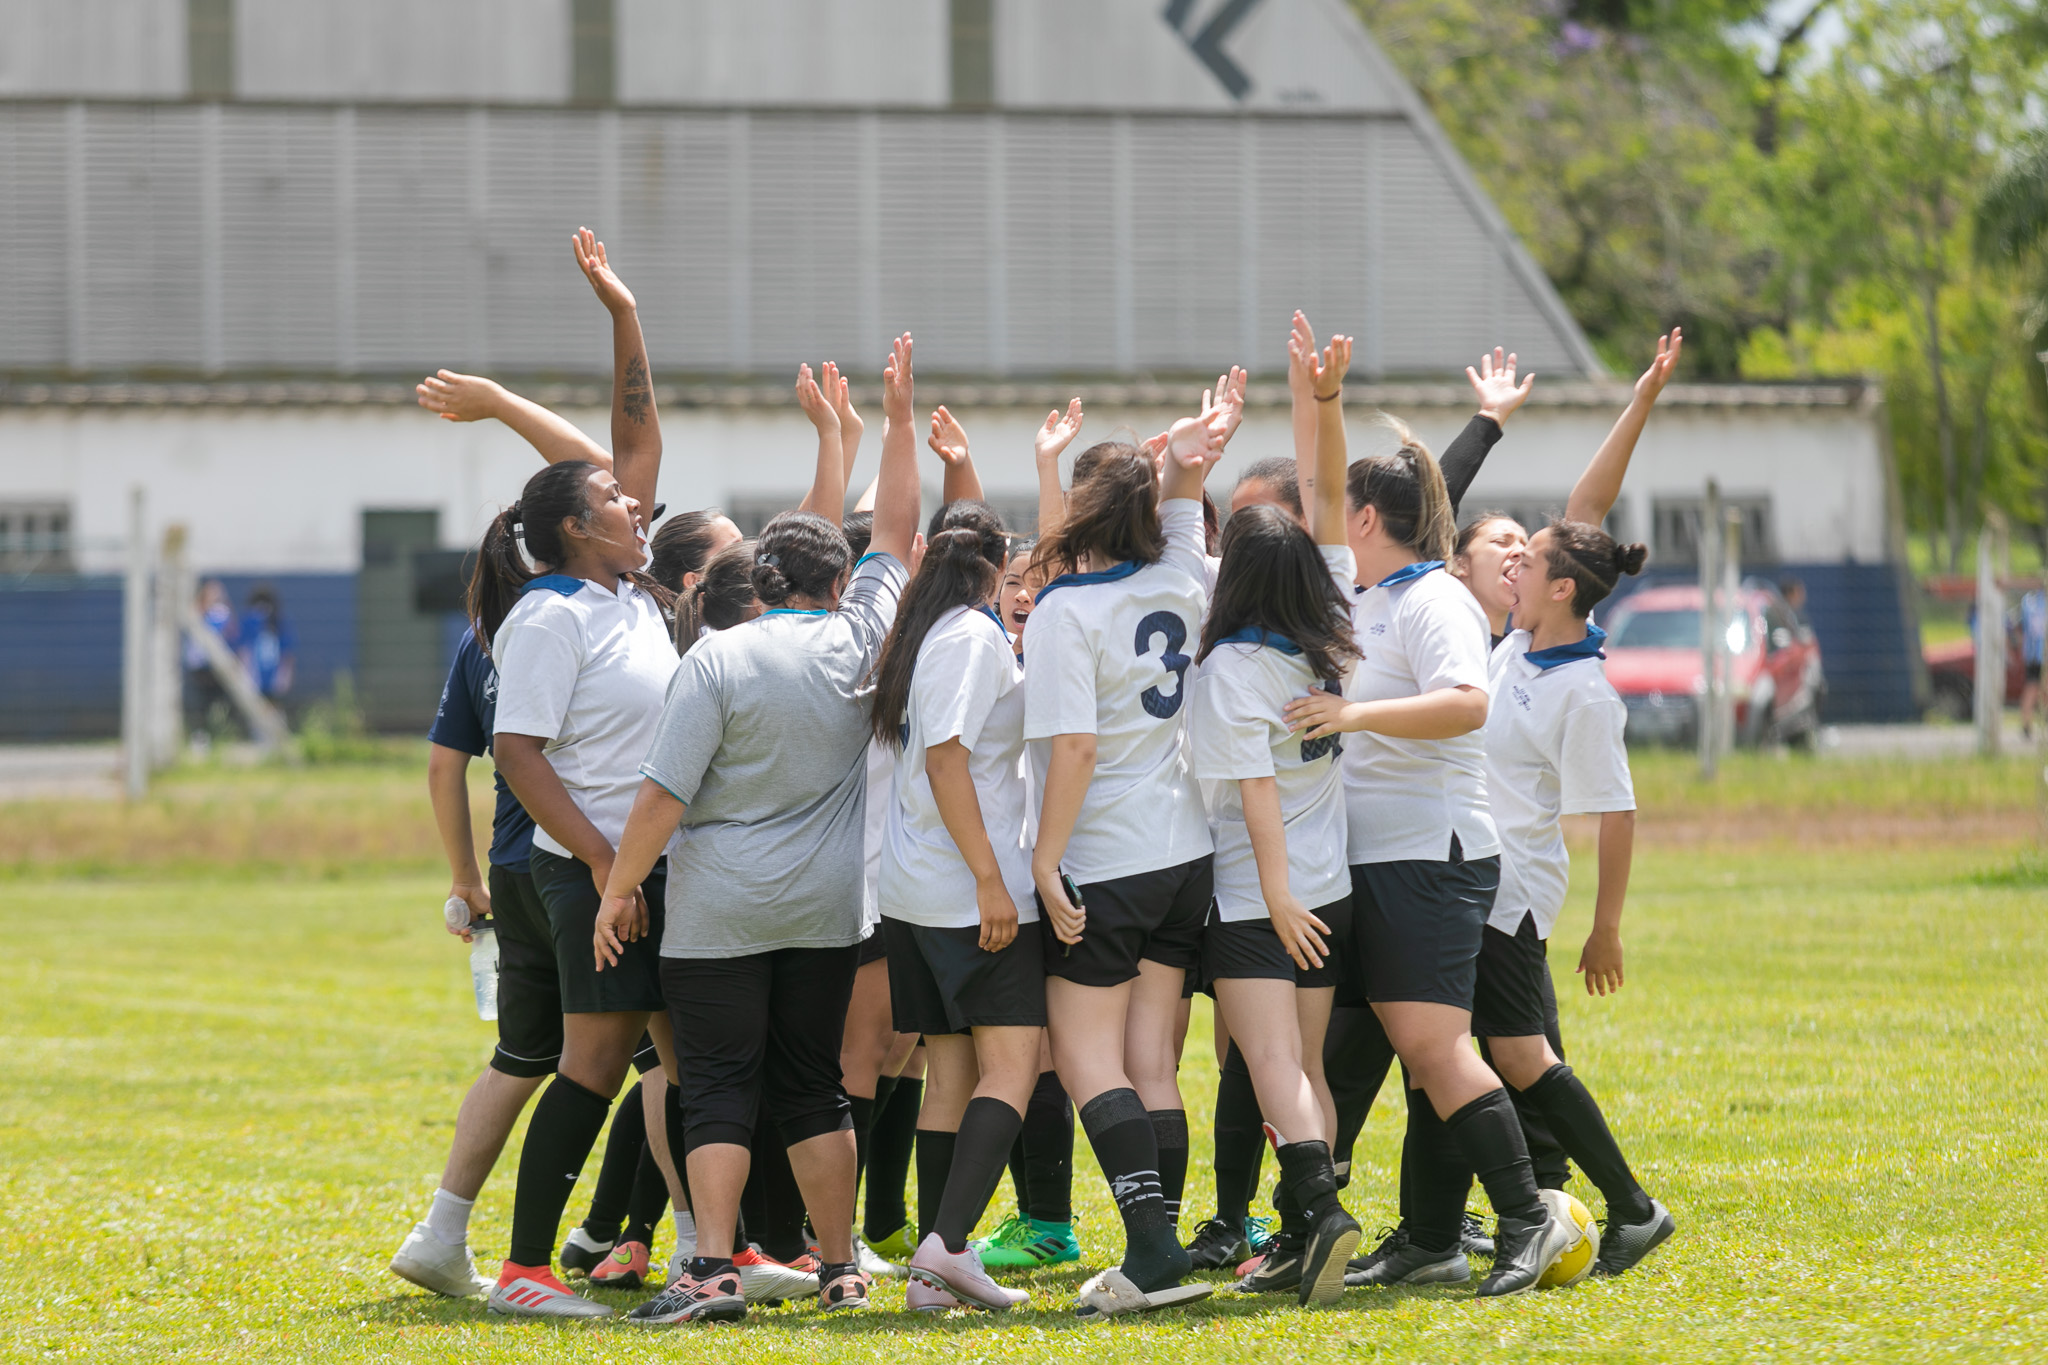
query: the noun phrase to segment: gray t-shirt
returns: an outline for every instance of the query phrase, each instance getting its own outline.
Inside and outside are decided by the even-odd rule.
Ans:
[[[663,957],[728,959],[787,948],[850,946],[861,938],[866,766],[872,696],[867,680],[894,619],[907,574],[892,556],[871,555],[856,568],[835,612],[776,611],[701,639],[680,662],[642,772],[689,808],[670,848]]]

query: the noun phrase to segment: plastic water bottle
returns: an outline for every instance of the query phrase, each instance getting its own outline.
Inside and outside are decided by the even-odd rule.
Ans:
[[[495,1021],[498,1016],[499,950],[494,928],[487,919],[473,922],[470,959],[478,1016],[483,1021]]]

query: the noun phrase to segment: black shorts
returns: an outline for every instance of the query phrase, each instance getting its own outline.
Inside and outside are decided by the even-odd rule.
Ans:
[[[886,960],[889,955],[887,944],[879,921],[869,934],[858,943],[857,967],[866,967],[872,963]]]
[[[1547,940],[1538,937],[1534,914],[1525,914],[1517,932],[1509,934],[1489,924],[1484,930],[1477,965],[1472,1025],[1473,1036],[1489,1038],[1549,1037],[1557,1017],[1557,1004],[1547,960]]]
[[[765,1114],[787,1146],[851,1126],[851,1109],[842,1085],[840,1052],[857,963],[857,945],[840,948],[788,948],[733,958],[659,960],[680,1065],[686,1151],[714,1142],[750,1147]]]
[[[1284,948],[1269,919],[1226,921],[1213,912],[1202,939],[1202,973],[1205,991],[1214,994],[1214,982],[1225,979],[1269,979],[1291,981],[1299,988],[1326,988],[1338,985],[1337,945],[1351,934],[1351,898],[1346,896],[1311,912],[1331,930],[1324,940],[1330,949],[1321,968],[1300,969]]]
[[[601,899],[588,866],[577,859],[561,857],[536,846],[531,855],[530,868],[553,938],[563,1014],[658,1011],[664,1008],[659,962],[665,907],[665,864],[658,864],[641,885],[650,912],[646,935],[623,946],[619,963],[598,972],[592,943]]]
[[[562,1008],[554,945],[544,909],[529,873],[493,864],[489,869],[488,882],[499,949],[498,1041],[489,1066],[505,1075],[523,1078],[540,1078],[555,1072],[563,1046]]]
[[[942,928],[917,925],[884,917],[880,933],[887,936],[890,992],[894,1027],[900,1033],[939,1035],[968,1033],[974,1027],[1043,1027],[1046,1021],[1042,938],[1032,925],[1020,925],[1013,943],[996,953],[979,948],[980,927]]]
[[[2039,684],[2043,678],[2043,663],[2037,661],[2027,662],[2023,665],[2024,681],[2028,683]]]
[[[1438,1003],[1469,1011],[1473,1006],[1477,956],[1499,882],[1499,856],[1462,860],[1454,838],[1449,862],[1410,860],[1352,865],[1353,932],[1342,941],[1339,1004],[1411,1002]]]
[[[1086,986],[1112,987],[1137,978],[1141,959],[1180,969],[1199,968],[1201,932],[1212,900],[1213,856],[1209,854],[1173,867],[1078,886],[1087,918],[1081,942],[1068,946],[1056,938],[1051,920],[1039,896],[1039,923],[1046,973]]]
[[[661,1067],[661,1060],[650,1034],[643,1032],[632,1058],[632,1064],[639,1075],[644,1076]]]

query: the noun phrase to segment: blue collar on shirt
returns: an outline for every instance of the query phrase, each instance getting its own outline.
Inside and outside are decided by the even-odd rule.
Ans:
[[[584,587],[586,581],[580,578],[561,574],[544,574],[529,580],[521,587],[521,595],[543,589],[552,591],[566,597],[574,595]]]
[[[998,614],[985,604],[979,604],[976,609],[993,621],[1002,632],[1007,642],[1008,636],[1008,631]]]
[[[1298,656],[1303,653],[1302,648],[1288,637],[1259,627],[1248,626],[1216,641],[1217,645],[1243,643],[1273,648],[1287,655]]]
[[[1605,632],[1589,621],[1585,638],[1578,642],[1526,653],[1525,658],[1540,669],[1548,669],[1577,659],[1606,657],[1601,647],[1607,637]]]
[[[831,614],[829,609],[797,609],[779,608],[767,610],[760,614],[765,617],[781,615],[804,616],[821,616]]]
[[[1445,568],[1445,561],[1432,560],[1412,563],[1387,576],[1372,586],[1379,587],[1390,587],[1413,581],[1435,570]]]
[[[1056,577],[1038,592],[1034,598],[1034,603],[1041,603],[1048,594],[1062,587],[1091,585],[1119,581],[1134,575],[1147,565],[1143,561],[1134,560],[1121,563],[1109,569],[1086,573],[1068,573]]]

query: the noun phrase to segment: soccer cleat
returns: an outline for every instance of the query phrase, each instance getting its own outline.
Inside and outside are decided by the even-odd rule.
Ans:
[[[819,1293],[818,1262],[807,1254],[788,1264],[777,1261],[761,1252],[758,1247],[751,1245],[735,1255],[733,1259],[747,1302],[771,1306],[790,1300],[808,1297]]]
[[[1652,1216],[1642,1223],[1617,1225],[1610,1221],[1601,1234],[1601,1250],[1593,1271],[1595,1276],[1612,1276],[1621,1274],[1632,1268],[1676,1232],[1675,1219],[1661,1203],[1651,1200]]]
[[[700,1279],[690,1276],[686,1265],[678,1272],[672,1274],[668,1284],[658,1296],[635,1307],[627,1316],[628,1321],[639,1325],[658,1326],[693,1321],[735,1321],[745,1318],[748,1308],[737,1269],[724,1269]]]
[[[1247,1217],[1245,1228],[1245,1237],[1252,1253],[1261,1253],[1269,1246],[1275,1234],[1273,1220],[1258,1216]]]
[[[419,1223],[407,1237],[390,1263],[390,1270],[402,1279],[437,1294],[457,1298],[472,1297],[490,1290],[492,1283],[479,1274],[465,1242],[451,1245],[442,1241],[426,1223]]]
[[[1029,1300],[1029,1293],[1000,1286],[991,1279],[971,1247],[957,1253],[949,1252],[937,1232],[926,1237],[908,1263],[910,1275],[930,1288],[947,1290],[965,1305],[991,1311],[1006,1311]]]
[[[1494,1266],[1476,1290],[1477,1297],[1498,1297],[1530,1291],[1555,1260],[1581,1235],[1577,1226],[1544,1205],[1541,1220],[1525,1220],[1502,1216],[1498,1221]]]
[[[1472,1271],[1464,1251],[1459,1247],[1444,1251],[1428,1251],[1415,1246],[1407,1230],[1403,1227],[1390,1230],[1373,1252],[1350,1263],[1344,1280],[1349,1287],[1463,1283],[1470,1279]]]
[[[1234,1265],[1254,1254],[1243,1229],[1219,1218],[1211,1218],[1198,1225],[1194,1236],[1186,1247],[1195,1270],[1216,1270]]]
[[[870,1248],[859,1234],[855,1233],[853,1237],[855,1260],[862,1272],[873,1278],[903,1278],[907,1273],[904,1266],[890,1261]]]
[[[988,1236],[971,1240],[970,1244],[977,1253],[983,1256],[985,1265],[987,1252],[996,1246],[1007,1246],[1025,1239],[1028,1235],[1029,1221],[1020,1213],[1008,1215]]]
[[[871,1280],[869,1276],[855,1267],[843,1267],[839,1273],[824,1281],[817,1291],[824,1311],[829,1312],[867,1309],[870,1305]]]
[[[602,1264],[615,1245],[615,1241],[601,1241],[590,1236],[581,1224],[569,1233],[562,1246],[559,1258],[565,1272],[588,1274]]]
[[[869,1239],[869,1245],[876,1253],[893,1262],[906,1262],[915,1249],[914,1229],[906,1223],[884,1237]]]
[[[1273,1239],[1272,1243],[1256,1265],[1232,1287],[1239,1293],[1256,1293],[1297,1292],[1302,1282],[1303,1255],[1307,1239],[1297,1234],[1283,1233]]]
[[[1360,1225],[1333,1199],[1331,1208],[1315,1222],[1306,1239],[1300,1262],[1298,1300],[1300,1306],[1331,1306],[1339,1301],[1346,1286],[1347,1260],[1359,1242],[1362,1232]]]
[[[960,1301],[945,1289],[937,1289],[913,1277],[906,1286],[906,1308],[910,1311],[929,1313],[940,1313],[963,1307]]]
[[[1495,1240],[1487,1231],[1484,1223],[1478,1216],[1468,1211],[1463,1217],[1461,1225],[1461,1248],[1466,1254],[1491,1260],[1495,1253]]]
[[[1022,1221],[1019,1229],[1006,1244],[992,1245],[985,1251],[978,1249],[984,1266],[991,1269],[1028,1269],[1080,1261],[1081,1252],[1071,1224],[1027,1219]]]
[[[591,1283],[597,1287],[636,1290],[642,1287],[649,1273],[650,1254],[647,1244],[635,1241],[620,1243],[590,1274]]]
[[[614,1316],[614,1309],[574,1294],[557,1278],[549,1267],[522,1267],[508,1261],[503,1263],[500,1278],[490,1292],[487,1305],[490,1312],[515,1316],[594,1319]]]

